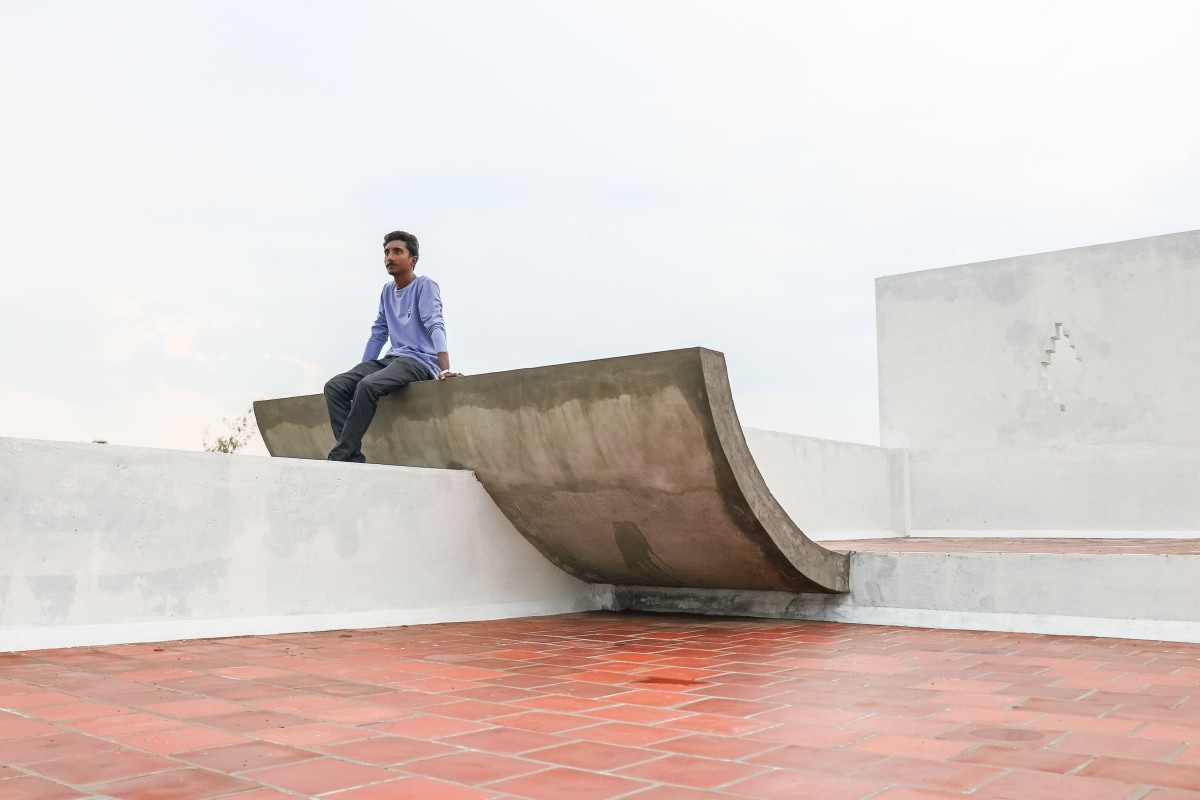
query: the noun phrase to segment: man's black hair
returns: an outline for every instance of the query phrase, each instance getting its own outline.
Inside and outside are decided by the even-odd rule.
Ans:
[[[389,242],[399,240],[404,242],[409,254],[414,257],[419,257],[419,245],[417,237],[410,233],[403,231],[393,231],[385,235],[382,246],[386,247]]]

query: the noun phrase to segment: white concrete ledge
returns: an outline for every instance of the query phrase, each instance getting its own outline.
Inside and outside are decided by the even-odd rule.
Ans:
[[[796,595],[774,592],[743,592],[736,596],[718,590],[650,589],[643,587],[611,587],[603,606],[609,610],[638,610],[659,612],[786,619],[797,619],[892,626],[1097,637],[1192,643],[1200,643],[1200,622],[1187,620],[1165,620],[1097,617],[1054,614],[1004,613],[941,609],[902,608],[864,605],[847,596]]]
[[[848,595],[828,596],[774,592],[729,592],[718,590],[613,587],[603,598],[606,608],[818,620],[889,625],[1200,642],[1200,596],[1194,590],[1200,583],[1200,556],[1127,554],[855,552],[851,562],[851,591]]]
[[[1200,530],[1010,530],[914,530],[908,535],[913,538],[943,538],[1018,539],[1022,538],[1081,539],[1200,539]],[[860,538],[881,538],[865,535]],[[822,536],[822,540],[832,537]]]
[[[0,439],[0,650],[497,618],[596,609],[591,587],[554,567],[514,530],[470,472],[233,456],[99,445]]]

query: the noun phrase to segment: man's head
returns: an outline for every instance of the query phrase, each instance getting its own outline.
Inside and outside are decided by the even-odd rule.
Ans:
[[[400,281],[411,279],[412,272],[419,258],[419,245],[416,235],[402,231],[394,231],[387,234],[384,239],[385,268],[390,275]]]

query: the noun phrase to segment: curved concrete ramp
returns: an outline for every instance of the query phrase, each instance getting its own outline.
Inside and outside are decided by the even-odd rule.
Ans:
[[[817,546],[796,527],[768,490],[748,450],[734,408],[722,354],[697,348],[497,373],[412,385],[382,401],[363,448],[370,462],[421,467],[471,469],[513,525],[556,565],[585,581],[621,585],[824,592],[848,592],[849,556]],[[257,422],[271,455],[322,460],[333,443],[322,395],[255,402]],[[404,536],[404,519],[396,519],[396,536]],[[353,466],[332,466],[352,477]]]

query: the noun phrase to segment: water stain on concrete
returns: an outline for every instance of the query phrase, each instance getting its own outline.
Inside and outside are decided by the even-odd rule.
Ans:
[[[680,583],[671,576],[665,563],[655,555],[647,539],[637,524],[629,521],[613,522],[615,541],[625,565],[637,575],[659,585],[677,585]]]
[[[44,624],[60,623],[67,620],[77,592],[78,578],[73,575],[54,575],[30,576],[23,578],[39,605],[39,623]]]

